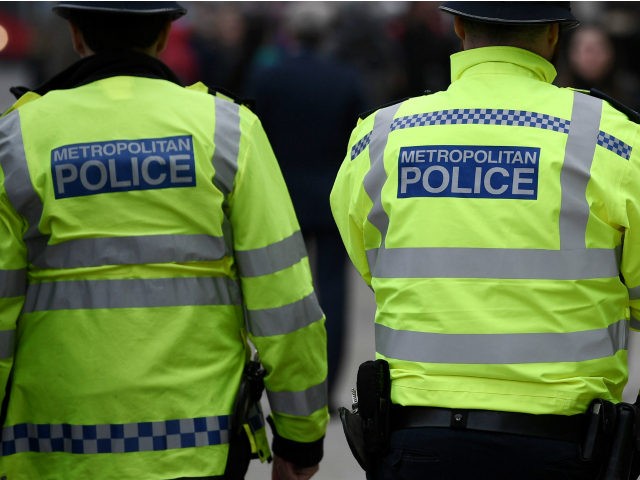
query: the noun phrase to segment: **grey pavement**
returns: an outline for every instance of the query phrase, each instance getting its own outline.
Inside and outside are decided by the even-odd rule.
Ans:
[[[347,288],[347,335],[345,347],[345,356],[339,377],[337,388],[339,394],[335,400],[339,406],[351,406],[351,390],[355,385],[357,368],[360,363],[374,358],[374,337],[373,328],[375,305],[373,294],[351,265],[349,265]],[[344,436],[339,418],[336,414],[331,418],[324,444],[325,453],[318,472],[312,480],[365,480],[365,474],[352,456]],[[271,465],[254,460],[251,463],[245,480],[269,480],[271,476]],[[268,414],[268,407],[263,401],[264,415]]]

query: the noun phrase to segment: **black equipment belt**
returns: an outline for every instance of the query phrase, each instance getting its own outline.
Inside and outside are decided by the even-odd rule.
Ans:
[[[434,407],[403,407],[394,405],[391,412],[391,428],[395,430],[407,428],[426,427],[440,427],[456,429],[463,429],[538,437],[580,443],[583,439],[585,419],[585,414],[568,416],[545,414],[539,415],[522,413],[480,410],[450,409]]]

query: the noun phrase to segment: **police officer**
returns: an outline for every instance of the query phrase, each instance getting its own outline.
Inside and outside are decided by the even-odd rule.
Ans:
[[[464,49],[451,57],[452,84],[446,91],[409,99],[380,109],[360,121],[351,136],[347,156],[337,176],[331,196],[332,211],[351,259],[376,296],[375,334],[377,358],[389,361],[391,376],[391,433],[389,447],[381,462],[369,472],[369,479],[446,479],[593,479],[600,472],[605,455],[598,449],[591,455],[589,445],[604,437],[586,437],[584,432],[599,409],[588,410],[593,401],[608,405],[620,403],[628,379],[627,339],[640,329],[640,132],[632,111],[623,112],[596,96],[552,85],[561,30],[577,25],[568,2],[445,2],[440,8],[454,15],[455,31]],[[635,400],[637,384],[624,394]]]
[[[59,2],[53,10],[70,22],[73,45],[83,59],[36,90],[25,92],[0,121],[0,378],[2,397],[2,450],[0,476],[16,480],[51,479],[111,479],[243,478],[251,456],[269,457],[263,418],[255,404],[248,417],[234,423],[234,406],[246,363],[255,345],[266,373],[265,381],[273,429],[273,479],[307,479],[317,471],[328,417],[326,401],[326,338],[323,314],[314,296],[307,256],[289,196],[260,121],[245,107],[198,84],[186,89],[156,57],[166,44],[171,22],[186,13],[176,2]]]

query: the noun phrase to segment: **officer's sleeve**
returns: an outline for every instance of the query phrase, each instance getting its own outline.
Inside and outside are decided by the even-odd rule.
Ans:
[[[330,196],[331,210],[347,252],[353,264],[367,284],[371,286],[371,274],[367,260],[364,239],[364,234],[367,222],[366,215],[371,209],[372,203],[364,189],[364,178],[369,168],[369,149],[365,144],[372,127],[371,122],[367,119],[360,122],[357,128],[353,131],[350,139],[346,156],[338,172]]]
[[[288,192],[270,144],[258,119],[247,109],[241,108],[241,141],[234,189],[229,199],[230,211],[229,215],[233,231],[235,254],[244,298],[249,337],[257,349],[267,373],[265,384],[271,410],[271,421],[274,432],[273,450],[275,454],[300,466],[316,465],[322,457],[322,445],[328,421],[327,392],[327,361],[325,319],[315,295],[305,246]]]
[[[26,248],[22,239],[23,222],[11,206],[5,190],[5,178],[0,159],[0,401],[4,398],[7,383],[13,363],[14,346],[16,326],[24,304],[26,288]]]
[[[636,137],[632,147],[632,153],[628,161],[626,171],[621,180],[621,188],[623,207],[627,221],[624,238],[621,266],[622,275],[629,290],[630,322],[630,337],[628,343],[629,380],[623,394],[624,400],[634,402],[640,390],[640,145],[638,145],[640,127],[636,127]]]

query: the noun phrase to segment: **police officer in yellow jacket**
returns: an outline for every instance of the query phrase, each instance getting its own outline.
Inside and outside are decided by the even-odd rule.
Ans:
[[[627,346],[640,329],[640,127],[610,103],[588,93],[551,85],[557,73],[552,63],[558,48],[560,30],[577,25],[568,2],[445,2],[440,8],[455,15],[453,24],[464,49],[451,57],[452,84],[446,91],[413,98],[382,108],[362,119],[354,130],[331,195],[332,210],[352,262],[375,294],[377,308],[375,322],[376,358],[389,362],[391,377],[391,435],[387,453],[367,478],[384,479],[594,479],[605,462],[603,435],[584,435],[590,425],[599,431],[602,412],[621,402],[629,371]],[[639,390],[633,386],[625,395],[633,402]]]
[[[171,21],[186,13],[176,2],[59,2],[53,10],[70,21],[74,48],[84,58],[36,90],[26,92],[0,120],[0,379],[2,431],[0,477],[15,480],[58,479],[109,479],[243,478],[252,454],[266,460],[270,454],[258,405],[253,407],[250,416],[234,423],[234,405],[246,362],[257,348],[263,368],[273,430],[273,479],[305,479],[317,472],[328,416],[326,401],[326,339],[324,317],[313,291],[307,256],[292,205],[268,141],[258,119],[246,107],[199,84],[186,89],[156,57],[166,43]]]

